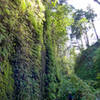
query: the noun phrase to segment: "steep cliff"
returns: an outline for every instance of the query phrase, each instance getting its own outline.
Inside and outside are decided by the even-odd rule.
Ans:
[[[42,22],[43,24],[44,17],[43,10],[44,12],[44,7],[41,1],[41,0],[36,1],[20,0],[12,0],[14,1],[9,0],[5,1],[3,0],[1,1],[0,2],[0,79],[0,91],[1,89],[0,96],[1,100],[14,100],[14,98],[17,100],[33,100],[31,99],[39,100],[40,96],[41,98],[40,85],[40,72],[42,67],[41,64],[41,50],[43,42],[42,39],[43,27]]]

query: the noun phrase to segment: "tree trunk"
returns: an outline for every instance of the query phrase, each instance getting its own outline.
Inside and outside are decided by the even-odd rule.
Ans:
[[[100,1],[96,0],[93,1],[97,2],[100,6]]]
[[[83,45],[82,37],[80,38],[81,42],[81,48],[84,48]]]
[[[86,41],[86,46],[89,47],[89,41],[87,31],[87,29],[85,33]]]
[[[78,45],[77,48],[78,46],[79,50],[81,50],[80,45],[78,41],[78,39],[76,39],[76,41]]]
[[[95,26],[92,20],[92,24],[96,37],[98,42],[99,39]]]

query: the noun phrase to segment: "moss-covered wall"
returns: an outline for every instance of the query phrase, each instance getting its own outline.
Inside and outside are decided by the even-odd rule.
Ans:
[[[40,72],[42,67],[41,66],[41,47],[43,43],[42,34],[43,27],[42,23],[44,19],[44,15],[43,10],[44,12],[44,7],[41,1],[41,0],[34,1],[24,0],[5,0],[7,1],[1,0],[0,3],[0,100],[40,100],[41,96],[40,87]]]
[[[45,91],[45,95],[44,96],[45,100],[52,100],[56,99],[56,79],[55,75],[56,77],[55,63],[54,52],[52,46],[53,46],[52,42],[51,31],[51,24],[50,17],[51,19],[50,11],[48,8],[46,11],[46,20],[44,30],[44,34],[45,38],[44,36],[45,40],[44,38],[45,41],[44,42],[46,50],[46,57],[45,72],[45,88],[46,86]]]
[[[2,1],[4,0],[0,1],[0,82],[0,100],[49,100],[53,100],[57,98],[57,87],[58,83],[56,67],[55,48],[54,40],[52,38],[51,27],[51,21],[50,23],[51,17],[50,12],[46,7],[45,18],[44,15],[45,8],[41,0],[33,1],[35,0],[16,0],[10,1],[12,0]]]

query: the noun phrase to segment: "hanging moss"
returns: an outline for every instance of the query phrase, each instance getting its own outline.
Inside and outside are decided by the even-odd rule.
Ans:
[[[46,20],[44,24],[44,37],[45,51],[45,59],[46,57],[45,62],[45,73],[44,77],[45,75],[44,82],[44,88],[45,86],[44,93],[44,100],[55,100],[57,97],[57,89],[58,83],[56,77],[57,79],[57,75],[56,71],[57,73],[56,66],[57,68],[56,64],[55,51],[54,53],[55,49],[55,48],[53,44],[52,37],[50,36],[52,36],[51,32],[52,34],[51,30],[52,32],[51,28],[52,30],[51,25],[51,17],[50,13],[51,15],[50,9],[47,8],[46,11]]]

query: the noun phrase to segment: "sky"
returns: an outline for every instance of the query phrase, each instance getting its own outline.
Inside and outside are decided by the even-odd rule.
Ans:
[[[84,9],[85,10],[86,9],[88,5],[91,6],[91,9],[92,7],[97,15],[97,18],[95,18],[95,23],[94,23],[98,34],[100,38],[100,5],[95,2],[93,1],[95,0],[67,0],[68,4],[74,5],[73,6],[77,9]],[[91,44],[95,42],[96,42],[96,40],[95,35],[92,39],[90,36],[90,43],[91,41],[90,45]],[[91,35],[93,32],[94,31],[90,31]],[[90,34],[89,33],[89,35],[90,35]]]

